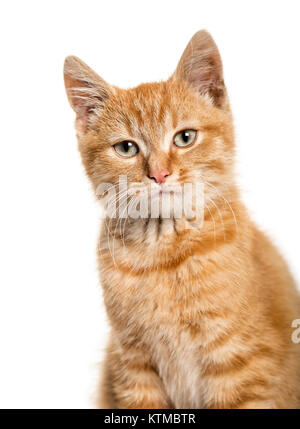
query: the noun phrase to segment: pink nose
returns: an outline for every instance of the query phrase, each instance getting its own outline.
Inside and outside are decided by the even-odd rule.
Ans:
[[[166,177],[170,174],[168,170],[160,170],[162,171],[151,172],[149,177],[152,179],[153,179],[157,182],[156,183],[160,184],[165,182]]]

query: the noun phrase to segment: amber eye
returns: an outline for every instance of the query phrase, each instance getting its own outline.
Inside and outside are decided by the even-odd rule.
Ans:
[[[133,142],[129,141],[125,141],[117,143],[113,146],[115,150],[120,156],[128,158],[131,157],[135,156],[139,151],[139,148],[137,144]]]
[[[188,129],[186,130],[180,131],[180,132],[176,134],[174,138],[174,142],[175,146],[180,147],[186,147],[191,145],[195,140],[197,133],[195,130]]]

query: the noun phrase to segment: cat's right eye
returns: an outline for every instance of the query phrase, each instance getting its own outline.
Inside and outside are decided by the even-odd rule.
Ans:
[[[139,151],[139,148],[137,144],[133,142],[129,141],[124,141],[117,143],[113,146],[118,155],[122,156],[127,158],[135,156]]]

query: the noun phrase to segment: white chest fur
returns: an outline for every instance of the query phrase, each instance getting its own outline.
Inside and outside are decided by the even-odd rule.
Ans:
[[[203,408],[203,398],[204,384],[201,378],[201,360],[199,343],[191,342],[188,332],[183,331],[170,338],[168,335],[166,343],[156,348],[154,352],[157,366],[159,374],[162,380],[167,394],[175,408]]]

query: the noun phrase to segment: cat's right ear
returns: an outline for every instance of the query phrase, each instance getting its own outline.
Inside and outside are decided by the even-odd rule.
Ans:
[[[113,88],[108,84],[81,60],[74,56],[69,56],[65,59],[64,68],[64,78],[67,96],[71,106],[76,113],[76,129],[81,133],[85,133],[89,128],[103,107],[105,102],[113,94]]]

